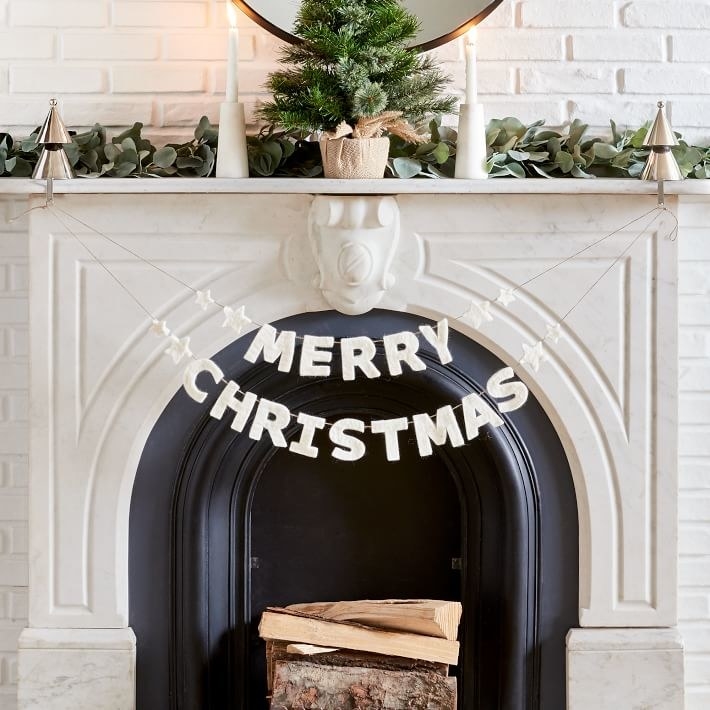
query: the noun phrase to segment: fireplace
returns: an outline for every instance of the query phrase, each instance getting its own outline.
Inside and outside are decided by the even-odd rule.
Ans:
[[[402,461],[388,464],[383,446],[371,434],[366,458],[356,463],[341,463],[322,455],[316,462],[236,434],[227,422],[210,419],[208,402],[202,407],[182,393],[171,400],[148,439],[134,487],[131,514],[130,574],[131,624],[138,639],[138,710],[233,707],[248,710],[267,708],[263,643],[255,630],[264,608],[306,601],[369,598],[439,598],[463,601],[462,652],[458,671],[461,709],[545,710],[565,707],[565,636],[578,622],[578,545],[576,500],[569,466],[555,430],[537,402],[513,414],[504,427],[492,429],[464,448],[439,448],[433,456],[421,459],[412,440],[402,446]],[[484,391],[486,379],[503,365],[489,351],[458,333],[452,340],[454,365],[443,366],[431,358],[426,372],[379,380],[306,379],[279,373],[270,365],[250,366],[242,357],[252,337],[246,336],[224,350],[215,361],[239,385],[291,407],[331,419],[340,415],[397,417],[441,407],[473,391]],[[356,317],[325,313],[296,316],[277,323],[280,330],[348,336],[415,330],[422,320],[410,315],[381,311]]]
[[[431,596],[459,598],[464,604],[461,704],[465,710],[484,707],[595,710],[624,707],[629,698],[654,710],[682,709],[683,655],[676,625],[676,533],[677,243],[667,238],[673,221],[663,215],[572,316],[539,372],[520,364],[523,343],[532,344],[616,258],[639,232],[628,226],[549,278],[524,289],[509,310],[494,304],[495,320],[478,328],[458,319],[473,300],[488,299],[612,232],[654,206],[637,183],[543,184],[489,188],[464,181],[363,183],[361,195],[342,195],[339,183],[286,181],[173,182],[136,194],[58,196],[62,208],[227,304],[244,305],[254,320],[314,333],[382,335],[448,316],[456,349],[454,365],[356,386],[337,380],[300,380],[241,360],[249,335],[236,341],[214,313],[199,310],[193,296],[83,228],[80,236],[172,330],[187,336],[199,357],[214,357],[229,377],[296,410],[330,415],[429,412],[480,388],[501,363],[512,366],[531,391],[531,401],[500,428],[459,449],[443,446],[423,460],[404,447],[400,464],[387,464],[375,438],[360,465],[305,461],[238,437],[180,392],[182,374],[163,353],[166,346],[150,335],[143,316],[47,210],[31,213],[32,467],[30,482],[30,624],[20,639],[19,704],[23,710],[138,710],[199,707],[263,708],[262,651],[253,622],[266,604],[367,596]],[[71,191],[139,190],[109,181],[68,186]],[[361,275],[367,287],[353,300],[352,274]],[[302,509],[309,504],[317,510],[318,527]],[[324,533],[342,548],[321,544]],[[360,239],[363,249],[340,249]],[[392,554],[408,546],[418,554]],[[423,535],[425,519],[436,531]]]

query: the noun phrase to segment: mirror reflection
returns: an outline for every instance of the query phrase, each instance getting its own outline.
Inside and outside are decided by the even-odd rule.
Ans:
[[[404,4],[408,10],[420,18],[421,28],[416,44],[419,49],[430,49],[452,40],[482,20],[500,4],[503,0],[405,0]],[[274,34],[287,41],[294,41],[292,30],[295,18],[300,4],[299,0],[234,0],[243,11],[258,23]]]

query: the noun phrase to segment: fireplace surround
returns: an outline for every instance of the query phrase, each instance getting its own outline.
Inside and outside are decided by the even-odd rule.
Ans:
[[[682,647],[676,629],[676,243],[667,238],[673,223],[667,214],[653,225],[650,237],[639,242],[571,317],[549,361],[537,373],[518,365],[523,342],[530,343],[610,264],[638,232],[630,226],[551,277],[531,285],[509,311],[495,307],[495,320],[478,329],[463,321],[454,326],[465,343],[513,367],[530,388],[563,449],[574,490],[578,528],[578,596],[566,643],[565,695],[567,709],[639,707],[682,708]],[[135,617],[141,658],[140,601],[133,608],[135,564],[131,507],[136,512],[147,474],[141,469],[174,404],[181,377],[147,333],[146,322],[49,212],[37,211],[31,215],[32,456],[30,490],[30,625],[20,639],[19,700],[21,708],[135,708],[136,638],[130,625]],[[558,185],[496,190],[464,182],[440,188],[365,183],[361,195],[337,195],[343,188],[325,181],[317,187],[334,218],[332,229],[344,236],[371,227],[336,215],[381,213],[383,201],[396,210],[398,238],[377,307],[397,318],[457,318],[474,298],[494,298],[501,286],[517,283],[651,209],[654,198],[621,181],[569,188]],[[357,322],[327,314],[332,296],[322,290],[322,255],[309,237],[318,203],[305,186],[275,181],[249,181],[246,187],[205,182],[209,194],[157,194],[145,187],[112,187],[110,180],[101,191],[137,190],[148,194],[59,196],[61,207],[228,303],[243,304],[256,321],[273,322],[283,318],[335,318],[338,323]],[[188,295],[82,227],[80,236],[178,333],[191,335],[194,352],[228,358],[240,347],[210,314],[201,313]],[[159,531],[145,530],[145,546],[158,545]],[[198,413],[183,425],[200,427]],[[183,446],[174,456],[190,450],[178,426]],[[155,586],[170,582],[156,574]]]
[[[217,394],[201,406],[181,392],[171,401],[148,438],[133,489],[130,537],[130,624],[139,641],[137,709],[203,708],[267,709],[263,644],[256,633],[260,614],[267,607],[320,599],[373,598],[441,598],[461,600],[465,607],[459,675],[460,707],[530,710],[565,706],[565,636],[577,623],[577,511],[571,473],[554,428],[536,401],[510,416],[508,424],[459,449],[439,449],[434,457],[420,458],[413,440],[402,446],[403,461],[388,464],[382,442],[368,441],[368,456],[357,464],[337,462],[324,455],[313,461],[236,434],[225,421],[216,422],[207,415]],[[502,366],[493,354],[456,332],[451,341],[455,364],[444,366],[429,356],[426,373],[410,373],[398,378],[345,383],[338,377],[312,380],[274,372],[273,365],[252,366],[242,359],[251,338],[247,334],[214,358],[230,380],[292,408],[328,418],[348,415],[397,417],[430,410],[485,387],[487,377]],[[416,316],[378,311],[358,318],[325,312],[292,317],[275,324],[279,330],[346,336],[400,332],[422,324]]]

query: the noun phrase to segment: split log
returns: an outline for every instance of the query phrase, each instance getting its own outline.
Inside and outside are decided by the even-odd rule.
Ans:
[[[446,678],[434,673],[411,671],[390,671],[378,669],[318,665],[302,662],[276,662],[274,670],[274,685],[270,708],[276,710],[454,710],[456,705],[455,686]]]
[[[458,637],[458,630],[462,614],[462,605],[458,602],[434,600],[365,600],[359,601],[324,602],[289,605],[287,609],[309,614],[330,620],[355,622],[366,626],[418,634],[456,641]]]
[[[459,642],[413,634],[375,629],[350,622],[325,620],[296,611],[269,607],[262,615],[259,631],[261,638],[323,646],[431,661],[453,665],[458,662]]]

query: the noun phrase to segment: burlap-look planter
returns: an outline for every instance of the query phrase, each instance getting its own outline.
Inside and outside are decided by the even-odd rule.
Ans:
[[[347,137],[330,140],[321,140],[320,145],[324,168],[325,178],[344,179],[379,179],[384,177],[389,151],[390,142],[387,137],[364,139],[353,139]]]

